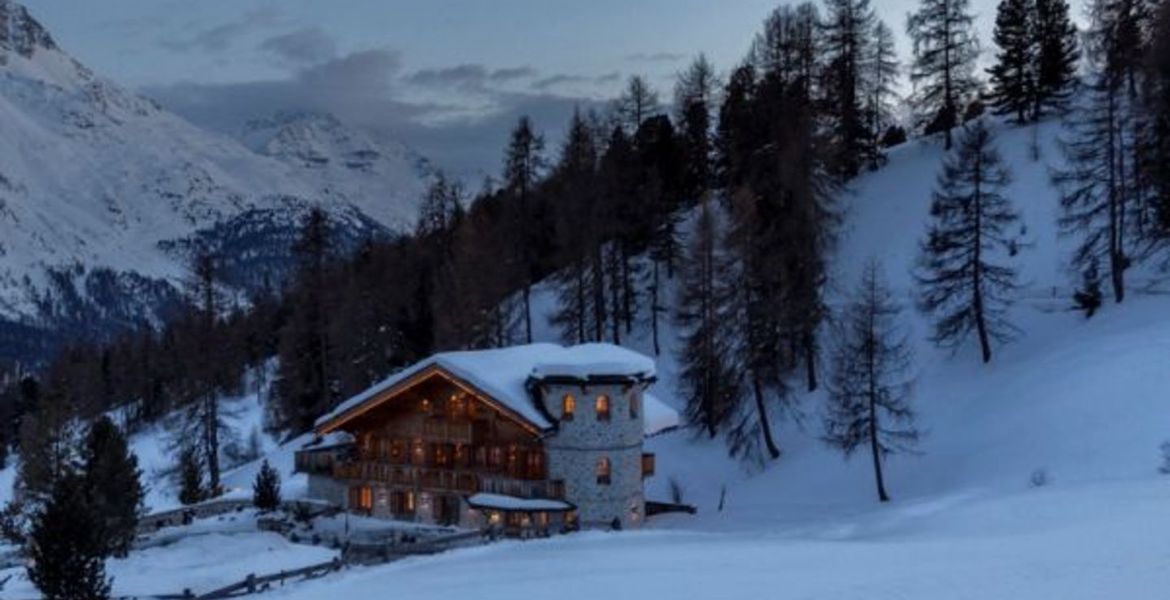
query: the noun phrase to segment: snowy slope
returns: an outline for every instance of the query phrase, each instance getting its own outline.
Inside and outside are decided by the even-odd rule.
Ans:
[[[284,231],[311,205],[325,206],[347,230],[399,230],[410,221],[427,174],[426,163],[401,146],[384,147],[347,130],[341,123],[326,117],[275,122],[267,129],[256,127],[250,140],[269,135],[254,151],[235,139],[207,132],[96,75],[59,48],[45,30],[16,2],[0,0],[0,319],[53,328],[88,327],[91,334],[103,324],[157,319],[165,303],[174,301],[173,283],[184,276],[186,242],[200,231],[205,240],[240,239],[238,233],[265,223]],[[319,168],[294,159],[296,155],[336,156],[335,163]],[[247,255],[252,248],[232,248],[233,255]],[[271,233],[256,243],[279,237]]]

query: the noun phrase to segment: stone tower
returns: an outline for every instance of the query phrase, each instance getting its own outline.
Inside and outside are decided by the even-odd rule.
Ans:
[[[546,440],[549,479],[564,481],[566,500],[577,507],[577,517],[581,527],[612,527],[615,523],[624,528],[639,527],[645,518],[643,487],[643,390],[651,382],[641,379],[593,375],[586,379],[570,380],[543,380],[540,385],[543,408],[556,427]]]

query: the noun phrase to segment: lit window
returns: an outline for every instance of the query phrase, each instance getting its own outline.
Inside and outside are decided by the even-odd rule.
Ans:
[[[604,395],[600,395],[596,398],[595,405],[596,413],[598,421],[610,421],[610,401],[608,396]]]
[[[640,398],[638,394],[634,393],[629,395],[629,413],[631,419],[637,419],[639,416],[639,410]]]
[[[597,484],[608,485],[611,483],[611,461],[606,457],[600,457],[597,462],[596,468]]]
[[[575,398],[570,394],[564,394],[562,401],[562,421],[568,421],[573,420],[575,411]]]
[[[373,496],[372,489],[368,486],[364,486],[357,488],[354,500],[357,508],[368,511],[372,509],[373,505]]]
[[[420,411],[424,413],[431,413],[431,403],[429,399],[423,398],[420,403]]]

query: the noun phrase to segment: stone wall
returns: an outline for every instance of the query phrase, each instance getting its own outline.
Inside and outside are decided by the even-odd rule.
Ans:
[[[557,432],[546,440],[549,478],[564,480],[566,500],[577,506],[579,523],[584,527],[608,527],[617,519],[623,527],[638,527],[644,519],[644,505],[641,458],[643,445],[642,392],[641,387],[616,384],[582,386],[578,384],[550,384],[545,387],[543,397],[548,414],[560,419]],[[596,401],[599,395],[609,396],[609,420],[598,419]],[[598,463],[604,457],[610,462],[610,479],[608,484],[598,482]],[[563,399],[567,393],[574,397],[576,407],[571,420],[564,420]],[[637,410],[631,415],[630,402],[636,403]]]

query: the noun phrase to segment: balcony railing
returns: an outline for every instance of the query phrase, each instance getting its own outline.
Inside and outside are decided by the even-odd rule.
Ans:
[[[342,461],[334,464],[332,474],[335,479],[379,482],[431,491],[456,492],[471,494],[480,492],[495,493],[525,498],[563,498],[564,486],[560,481],[526,480],[475,471],[411,466],[372,461]]]

